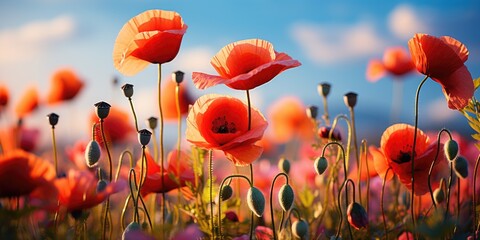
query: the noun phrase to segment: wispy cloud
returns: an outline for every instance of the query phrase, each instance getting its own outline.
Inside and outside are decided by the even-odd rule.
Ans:
[[[420,16],[417,10],[410,6],[411,5],[406,5],[402,4],[397,6],[389,15],[388,21],[388,25],[390,30],[396,37],[401,39],[406,40],[412,37],[415,33],[420,32],[428,32],[428,28],[427,25]]]
[[[428,117],[432,123],[439,123],[446,122],[450,120],[453,120],[457,115],[458,117],[458,112],[452,110],[448,108],[446,100],[442,97],[435,100],[429,104],[428,109]]]
[[[197,47],[186,49],[182,49],[178,56],[175,60],[175,65],[179,66],[182,71],[187,72],[209,72],[214,73],[213,68],[210,63],[211,58],[214,56],[215,52],[208,47],[204,47],[200,46],[201,47]]]
[[[75,28],[75,22],[72,17],[64,15],[66,16],[60,16],[50,20],[44,21],[37,21],[31,22],[14,29],[6,29],[0,30],[0,57],[0,63],[17,62],[33,59],[57,43],[67,39],[73,35]]]

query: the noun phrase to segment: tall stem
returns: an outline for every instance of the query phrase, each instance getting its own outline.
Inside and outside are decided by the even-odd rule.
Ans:
[[[415,154],[416,143],[418,124],[418,106],[420,89],[429,77],[425,75],[425,77],[420,83],[416,91],[415,100],[415,112],[414,131],[413,142],[411,158],[411,181],[412,187],[411,198],[410,209],[412,221],[413,235],[415,239],[416,236],[416,226],[415,221],[414,204],[415,182],[415,178],[414,173],[415,167],[414,163],[416,152]]]
[[[113,176],[112,167],[113,169],[112,162],[112,158],[109,149],[107,140],[105,135],[104,126],[104,119],[100,119],[100,124],[102,136],[103,143],[104,141],[105,148],[107,152],[109,164],[109,181],[111,184]],[[103,227],[103,239],[107,238],[106,237],[106,229],[108,222],[109,208],[110,204],[109,197],[107,197],[105,205],[105,209]]]
[[[128,98],[132,112],[134,119],[136,129],[137,133],[139,131],[137,118],[136,113],[134,109],[133,101],[132,101],[131,97],[128,97]]]
[[[182,192],[180,191],[181,187],[181,182],[180,178],[181,176],[180,165],[181,145],[181,127],[182,127],[180,103],[179,95],[180,83],[176,83],[175,92],[175,97],[177,116],[177,160],[176,165],[177,169],[178,199],[178,204],[180,204],[181,206]]]
[[[286,179],[286,183],[288,186],[288,179],[289,179],[287,174],[283,172],[279,172],[274,178],[270,189],[270,199],[269,199],[271,219],[272,223],[272,228],[274,240],[278,239],[277,238],[276,234],[276,230],[274,220],[273,204],[272,201],[273,191],[274,185],[278,177],[283,175]]]
[[[453,161],[450,161],[450,174],[447,189],[447,200],[446,205],[445,216],[444,214],[445,219],[445,221],[448,215],[450,202],[450,198],[451,188],[453,180]],[[458,179],[457,179],[458,181],[460,180]]]
[[[388,240],[388,235],[386,219],[384,209],[384,196],[386,181],[388,174],[391,169],[390,166],[387,170],[383,179],[382,185],[381,198],[381,209],[383,222],[385,235],[386,240]]]
[[[476,240],[477,222],[477,213],[476,209],[477,205],[476,198],[476,183],[477,177],[478,167],[480,164],[480,154],[479,154],[476,160],[475,167],[474,166],[473,185],[472,193],[473,197],[473,208],[472,206],[473,214],[473,220],[474,218],[473,227],[473,232],[474,240]]]
[[[326,126],[329,126],[330,125],[330,121],[328,109],[327,98],[328,97],[324,96],[322,98],[323,100],[324,114],[323,116]]]
[[[163,140],[164,124],[163,113],[161,101],[161,64],[158,64],[158,82],[157,87],[158,97],[159,119],[160,124],[159,129],[159,143],[160,147],[159,156],[160,154],[159,160],[161,163],[161,186],[163,190],[164,188],[164,144]],[[164,230],[165,222],[165,192],[162,192],[162,227],[163,225],[162,230]]]
[[[440,140],[441,135],[443,132],[447,132],[449,136],[450,140],[452,140],[452,137],[450,133],[447,129],[443,129],[438,133],[437,140],[437,145],[436,154],[434,159],[430,167],[428,174],[428,181],[427,181],[429,189],[431,199],[435,209],[437,208],[433,194],[433,190],[431,184],[431,177],[433,170],[434,166],[436,163],[436,161],[440,152]]]
[[[53,148],[54,160],[55,172],[57,178],[58,176],[58,165],[57,150],[55,134],[55,126],[52,125],[52,144]]]
[[[354,107],[349,107],[350,116],[350,120],[352,131],[353,145],[355,156],[358,172],[357,179],[357,183],[359,191],[359,201],[362,202],[361,187],[360,181],[361,173],[361,164],[359,158],[359,153],[357,141],[357,137],[355,123]]]
[[[215,239],[214,223],[213,214],[213,154],[212,150],[209,150],[209,194],[210,200],[209,198],[210,212],[210,219],[211,227],[212,239]]]
[[[247,131],[250,131],[251,129],[251,102],[249,90],[247,88],[246,93],[247,98],[247,102],[248,110],[247,108],[248,114],[248,127]],[[252,239],[253,231],[254,214],[255,213],[251,212],[251,222],[250,235],[250,239]],[[249,166],[250,170],[250,179],[252,186],[254,181],[253,176],[253,166],[250,162]]]

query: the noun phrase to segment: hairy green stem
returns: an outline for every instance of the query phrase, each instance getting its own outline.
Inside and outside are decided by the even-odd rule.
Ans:
[[[279,172],[274,178],[270,189],[270,197],[269,201],[270,205],[270,212],[271,216],[272,228],[274,240],[278,239],[277,238],[275,225],[274,220],[273,204],[272,201],[273,191],[274,185],[278,177],[283,175],[284,176],[286,180],[286,184],[288,185],[288,180],[289,178],[287,174],[283,172]]]

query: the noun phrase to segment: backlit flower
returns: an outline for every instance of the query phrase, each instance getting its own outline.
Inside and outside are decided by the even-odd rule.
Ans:
[[[54,104],[73,99],[80,92],[84,85],[83,81],[81,80],[73,70],[66,68],[60,69],[55,72],[52,77],[50,83],[50,90],[47,96],[47,103]]]
[[[228,159],[237,165],[247,165],[259,158],[264,148],[254,144],[263,137],[263,134],[268,125],[262,114],[255,108],[251,108],[251,126],[249,130],[248,125],[248,107],[241,101],[235,98],[213,94],[209,94],[201,97],[197,100],[188,114],[187,121],[186,137],[188,141],[201,148],[212,150],[219,150],[223,151]]]
[[[293,68],[302,65],[298,61],[293,59],[285,53],[280,53],[275,51],[272,44],[267,41],[259,39],[248,39],[231,43],[224,47],[211,59],[211,63],[219,75],[218,76],[195,72],[192,75],[192,80],[199,89],[203,89],[220,84],[224,84],[231,88],[239,90],[249,90],[268,82],[281,72],[290,68]]]
[[[22,126],[15,125],[13,126],[0,129],[0,140],[2,147],[2,151],[5,153],[13,150],[20,149],[29,152],[33,151],[36,148],[40,138],[40,130],[36,128],[28,128],[22,125]]]
[[[2,108],[7,106],[9,101],[9,95],[10,97],[9,90],[5,85],[1,84],[0,85],[0,110],[2,110]]]
[[[107,141],[110,143],[114,143],[123,141],[127,139],[134,131],[134,127],[130,121],[131,117],[128,113],[122,110],[115,107],[110,108],[108,117],[104,119],[104,129]],[[103,145],[102,135],[101,131],[100,121],[97,116],[93,111],[90,117],[90,121],[93,123],[97,123],[96,128],[96,135],[95,133],[96,140],[102,147]]]
[[[431,78],[440,84],[448,103],[449,109],[463,109],[468,103],[469,99],[473,97],[474,86],[471,74],[464,63],[468,58],[469,53],[465,45],[453,38],[448,36],[436,37],[425,34],[421,34],[417,33],[408,43],[413,62],[419,72]]]
[[[133,75],[141,71],[150,63],[156,63],[160,64],[169,62],[175,58],[179,50],[183,36],[187,30],[187,26],[183,21],[182,17],[177,13],[172,11],[158,10],[148,10],[134,17],[127,22],[120,31],[115,42],[113,53],[114,67],[124,75]]]
[[[15,108],[15,111],[18,117],[18,118],[22,118],[26,116],[38,108],[39,102],[39,98],[38,91],[36,87],[29,87],[24,93],[20,100],[17,104]]]
[[[410,72],[414,69],[414,65],[410,56],[406,50],[402,47],[393,47],[386,49],[383,56],[383,60],[374,59],[368,62],[366,77],[368,81],[374,82],[380,79],[386,74],[390,74],[396,76],[401,76]]]
[[[162,87],[162,97],[161,102],[163,111],[163,115],[164,119],[169,120],[177,120],[178,116],[176,104],[176,96],[175,92],[177,83],[173,81],[167,81]],[[193,104],[194,101],[191,96],[187,88],[186,83],[182,83],[184,84],[180,84],[179,91],[179,97],[180,113],[182,116],[187,114],[189,105]]]

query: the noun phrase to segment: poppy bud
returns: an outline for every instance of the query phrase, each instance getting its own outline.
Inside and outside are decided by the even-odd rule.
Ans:
[[[317,174],[322,175],[324,173],[328,166],[328,162],[326,158],[322,156],[317,158],[316,159],[314,163],[314,167]]]
[[[122,240],[125,240],[134,239],[131,237],[136,236],[131,234],[140,231],[142,231],[141,225],[139,223],[135,222],[131,222],[125,229],[122,235]]]
[[[100,157],[101,153],[100,147],[97,141],[93,140],[91,140],[87,145],[85,149],[85,157],[87,166],[91,168],[95,166],[97,163]]]
[[[290,162],[286,159],[282,157],[279,161],[278,164],[278,166],[279,170],[287,174],[289,173],[290,169]]]
[[[289,211],[293,204],[294,200],[294,193],[292,187],[288,184],[284,184],[279,191],[278,196],[279,202],[281,207],[285,212]]]
[[[125,97],[130,98],[132,97],[134,92],[133,86],[134,85],[126,83],[128,84],[125,84],[121,87],[125,96]]]
[[[232,211],[226,211],[225,214],[225,218],[233,222],[239,222],[239,221],[238,217],[236,213]]]
[[[139,143],[143,146],[149,145],[148,144],[151,138],[152,133],[149,131],[145,129],[143,129],[138,131],[138,137]]]
[[[233,190],[231,186],[230,185],[226,185],[222,187],[220,194],[220,196],[222,200],[223,201],[227,200],[232,197],[233,193]]]
[[[260,190],[255,187],[252,187],[248,190],[247,195],[247,203],[250,209],[256,216],[261,217],[263,214],[265,206],[265,198],[263,194]]]
[[[94,105],[96,108],[96,113],[97,117],[101,119],[105,119],[108,116],[110,109],[111,106],[107,103],[102,101],[95,104]]]
[[[356,202],[353,202],[348,206],[347,211],[348,221],[352,227],[353,226],[355,229],[359,229],[367,226],[368,224],[368,218],[367,214],[365,210],[361,205]]]
[[[330,137],[331,127],[327,127],[323,126],[318,129],[318,134],[320,138],[325,139],[330,139],[337,141],[341,141],[342,139],[340,132],[336,129],[334,129]]]
[[[316,106],[310,106],[306,109],[306,113],[308,117],[312,119],[316,119],[318,115],[318,107]]]
[[[433,193],[435,203],[438,204],[442,203],[445,199],[445,194],[440,184],[440,187],[434,190]]]
[[[459,178],[463,178],[464,180],[467,176],[468,178],[468,164],[465,158],[460,156],[455,159],[453,163],[453,167],[456,174]]]
[[[328,96],[330,92],[331,86],[329,83],[321,83],[320,85],[319,83],[317,89],[320,96],[326,97]]]
[[[98,181],[97,184],[96,192],[99,193],[105,190],[108,184],[107,183],[105,180],[102,179]]]
[[[174,81],[178,84],[179,84],[183,81],[184,77],[184,72],[180,71],[176,71],[172,73],[172,80]]]
[[[156,129],[158,123],[158,119],[155,117],[151,117],[147,119],[147,125],[148,125],[150,129]]]
[[[444,151],[446,156],[449,161],[452,161],[457,157],[459,148],[458,145],[458,144],[455,140],[451,139],[453,140],[448,140],[444,145]]]
[[[356,106],[357,100],[357,93],[351,92],[349,92],[344,95],[344,101],[346,106],[350,108],[352,108]]]
[[[294,222],[291,227],[293,235],[297,237],[297,238],[304,239],[308,234],[308,224],[303,220],[298,220]]]
[[[53,127],[57,124],[59,119],[59,115],[58,115],[54,113],[51,113],[47,115],[48,121],[49,119],[49,124]]]

